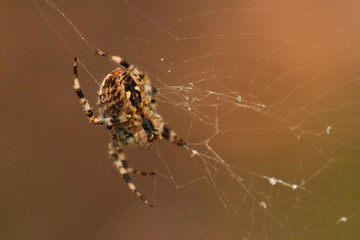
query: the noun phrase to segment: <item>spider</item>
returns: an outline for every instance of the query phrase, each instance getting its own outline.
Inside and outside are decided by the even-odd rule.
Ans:
[[[165,125],[162,118],[156,111],[156,98],[157,88],[151,86],[149,78],[136,67],[118,56],[114,56],[99,50],[95,54],[106,57],[119,66],[108,74],[103,80],[98,94],[99,116],[95,117],[89,102],[85,97],[80,87],[77,68],[77,57],[74,58],[73,72],[74,74],[74,88],[77,95],[90,122],[98,126],[105,126],[110,132],[112,140],[109,145],[109,153],[110,157],[113,161],[114,166],[120,173],[130,190],[148,206],[153,207],[154,205],[143,196],[132,182],[129,174],[134,174],[146,176],[155,175],[155,172],[145,172],[139,171],[128,166],[123,152],[122,147],[126,145],[133,145],[151,148],[155,144],[163,139],[167,140],[177,145],[182,146],[186,145],[185,141],[177,136],[175,132]]]

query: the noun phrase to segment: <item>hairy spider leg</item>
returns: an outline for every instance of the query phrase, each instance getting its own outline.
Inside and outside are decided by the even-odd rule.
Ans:
[[[155,172],[145,172],[134,169],[130,167],[127,167],[126,169],[128,173],[140,175],[145,176],[152,176],[156,174]]]
[[[77,57],[75,57],[74,60],[73,70],[74,80],[74,86],[73,86],[77,95],[79,98],[87,117],[90,121],[91,122],[97,125],[99,125],[99,118],[95,117],[93,112],[88,101],[82,92],[78,76],[77,65]]]
[[[154,172],[146,172],[140,171],[136,169],[129,167],[125,164],[124,166],[126,166],[125,168],[127,172],[128,173],[140,175],[145,176],[152,176],[157,174]],[[111,134],[113,141],[113,147],[115,146],[119,148],[120,150],[118,151],[122,152],[122,150],[120,148],[121,144],[117,137],[117,135],[111,128]]]
[[[155,87],[151,87],[151,94],[150,109],[155,111],[156,110],[157,102],[157,95],[158,89]]]
[[[138,171],[128,167],[128,166],[125,159],[125,155],[122,151],[121,147],[121,143],[116,140],[113,141],[113,142],[109,144],[109,152],[110,156],[113,160],[114,165],[119,171],[121,175],[125,181],[131,191],[136,194],[138,198],[139,198],[147,205],[151,207],[154,207],[154,205],[144,197],[142,195],[137,189],[135,185],[133,183],[128,173],[130,169],[131,174],[132,173],[136,172],[136,174],[140,173],[140,175],[151,176],[149,175],[153,175],[156,173],[147,173]]]
[[[142,80],[145,76],[135,65],[129,63],[125,60],[119,56],[112,55],[104,52],[100,50],[98,50],[95,54],[106,57],[115,63],[123,67],[127,70],[133,74],[137,76]]]
[[[178,136],[175,131],[171,130],[168,126],[164,125],[163,130],[161,134],[162,138],[163,138],[179,146],[183,146],[187,144],[186,143],[182,138],[178,137]]]

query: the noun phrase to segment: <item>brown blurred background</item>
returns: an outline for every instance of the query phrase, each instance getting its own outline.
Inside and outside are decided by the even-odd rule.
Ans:
[[[0,239],[257,239],[360,239],[360,160],[360,116],[359,112],[360,92],[360,3],[356,1],[199,1],[114,1],[54,1],[57,5],[78,28],[85,38],[104,51],[120,55],[149,74],[160,90],[158,109],[168,124],[189,142],[187,149],[162,143],[154,149],[125,148],[129,164],[140,170],[155,170],[158,174],[155,178],[134,176],[133,181],[144,195],[156,205],[153,209],[143,205],[128,189],[107,156],[108,134],[103,128],[89,124],[72,89],[72,60],[75,54],[83,64],[79,69],[80,80],[85,94],[95,107],[98,83],[115,66],[104,58],[95,56],[66,20],[43,1],[0,1],[0,73],[0,106],[2,110],[0,125]],[[270,185],[270,177],[279,180]],[[191,154],[193,150],[199,151],[200,155]],[[292,184],[299,186],[295,191]]]

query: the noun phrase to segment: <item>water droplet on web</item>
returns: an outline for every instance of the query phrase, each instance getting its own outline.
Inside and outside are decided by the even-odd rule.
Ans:
[[[161,58],[160,61],[163,62],[164,60],[164,58]]]
[[[329,135],[330,134],[331,126],[327,126],[326,133]]]
[[[278,181],[274,178],[270,178],[268,179],[271,185],[275,185],[277,182]]]
[[[339,218],[337,222],[335,223],[338,224],[342,222],[347,222],[348,218],[347,220],[347,217],[343,216],[344,217]]]
[[[261,205],[259,206],[265,209],[267,208],[267,204],[266,203],[262,201],[262,203],[261,201],[259,205]]]
[[[240,103],[242,101],[242,97],[240,96],[238,96],[237,99]]]
[[[198,151],[194,150],[192,150],[191,158],[192,157],[196,155],[198,155]]]

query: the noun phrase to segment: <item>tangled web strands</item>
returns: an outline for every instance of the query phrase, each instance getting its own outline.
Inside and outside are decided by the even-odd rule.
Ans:
[[[145,1],[107,1],[82,4],[62,1],[34,1],[35,5],[72,54],[76,53],[91,76],[98,82],[112,65],[99,66],[92,54],[93,50],[99,48],[125,58],[147,72],[158,89],[159,110],[177,131],[184,133],[188,144],[184,151],[161,146],[154,149],[156,165],[154,169],[158,174],[153,183],[153,199],[157,205],[167,209],[169,200],[175,202],[169,211],[185,213],[184,226],[191,238],[218,239],[226,232],[229,239],[356,239],[360,220],[359,171],[360,99],[360,73],[359,66],[360,50],[358,30],[360,26],[358,14],[360,6],[355,0],[347,3],[339,1],[302,4],[281,1],[271,4],[265,1],[237,1],[197,3],[189,4],[172,0],[150,4]],[[166,224],[160,210],[154,209],[154,231],[161,235],[166,233]],[[171,238],[182,235],[176,229]],[[216,213],[218,218],[208,218],[210,213]],[[174,193],[169,199],[163,191]],[[166,191],[162,184],[171,182]]]

